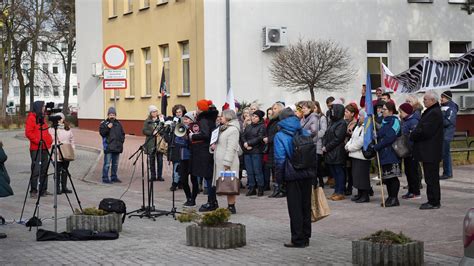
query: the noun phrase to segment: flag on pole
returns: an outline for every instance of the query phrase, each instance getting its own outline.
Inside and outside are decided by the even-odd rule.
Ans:
[[[372,100],[371,84],[370,75],[371,74],[367,73],[366,91],[365,100],[365,105],[367,116],[365,119],[364,124],[364,140],[363,149],[366,150],[373,139],[374,127],[372,116],[374,115],[374,110]]]
[[[232,87],[230,87],[227,93],[226,100],[226,104],[224,105],[228,107],[228,109],[236,111],[235,110],[235,100]]]
[[[167,107],[168,103],[167,98],[167,89],[165,75],[164,68],[163,66],[162,73],[161,82],[160,86],[161,102],[161,111],[162,115],[166,117],[167,115]]]

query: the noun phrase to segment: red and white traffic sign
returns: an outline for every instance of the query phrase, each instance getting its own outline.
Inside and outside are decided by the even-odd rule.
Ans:
[[[127,80],[125,79],[104,79],[103,82],[103,89],[106,90],[125,89],[127,88]]]
[[[122,67],[125,63],[127,58],[126,53],[126,52],[121,46],[117,45],[109,45],[109,46],[105,48],[102,56],[103,62],[108,68],[114,69],[118,69]]]

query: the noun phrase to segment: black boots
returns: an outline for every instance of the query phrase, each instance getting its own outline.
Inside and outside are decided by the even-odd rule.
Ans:
[[[272,194],[267,197],[272,198],[276,196],[280,191],[280,186],[278,184],[274,184],[273,186],[273,190]]]
[[[188,199],[184,204],[184,206],[189,207],[195,206],[196,204],[194,199]]]
[[[363,203],[370,202],[369,191],[367,190],[359,190],[360,195],[359,199],[355,200],[356,203]]]
[[[232,214],[236,214],[236,211],[235,204],[228,204],[228,209],[231,213]]]
[[[399,206],[400,204],[398,198],[394,197],[388,197],[385,202],[385,207],[392,207]],[[382,202],[381,205],[382,206],[383,206]]]
[[[209,203],[209,202],[205,204],[201,205],[200,209],[199,207],[199,212],[207,212],[216,210],[219,206],[218,207],[218,203],[219,202],[215,201],[211,203]]]
[[[246,196],[250,196],[257,195],[256,189],[254,188],[249,188],[248,193],[247,191]]]
[[[264,186],[262,186],[260,187],[259,185],[258,190],[258,195],[257,193],[258,197],[260,197],[264,195]]]

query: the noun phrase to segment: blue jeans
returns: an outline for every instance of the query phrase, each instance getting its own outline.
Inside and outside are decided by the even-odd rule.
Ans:
[[[263,154],[245,154],[244,157],[245,167],[247,171],[247,176],[249,187],[249,189],[254,188],[255,188],[257,182],[258,187],[263,187],[264,185],[264,179],[262,163],[263,163]]]
[[[343,165],[327,164],[327,166],[332,176],[335,180],[336,185],[335,186],[335,193],[338,194],[344,195],[345,189],[345,170]]]
[[[178,171],[177,171],[180,164],[179,162],[173,162],[173,182],[175,183],[179,183],[180,181],[180,175]]]
[[[109,180],[108,175],[109,169],[111,166],[111,180],[113,181],[118,179],[117,175],[117,171],[119,162],[119,153],[105,153],[104,156],[104,164],[102,174],[102,180],[105,181]]]
[[[452,176],[452,163],[450,151],[450,141],[446,140],[443,140],[443,157],[442,155],[443,161],[443,175],[446,176]]]

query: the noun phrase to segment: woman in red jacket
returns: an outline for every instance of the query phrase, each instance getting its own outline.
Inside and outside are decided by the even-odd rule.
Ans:
[[[50,195],[52,194],[47,191],[47,185],[48,181],[47,174],[47,169],[49,157],[48,150],[51,146],[52,142],[52,138],[48,131],[48,126],[44,117],[44,101],[37,101],[33,103],[32,111],[30,111],[27,117],[25,128],[25,136],[30,140],[30,154],[32,162],[31,167],[31,172],[32,170],[30,181],[31,182],[30,189],[30,195],[32,198],[36,198],[39,190],[41,196]],[[42,138],[43,142],[39,145]]]

